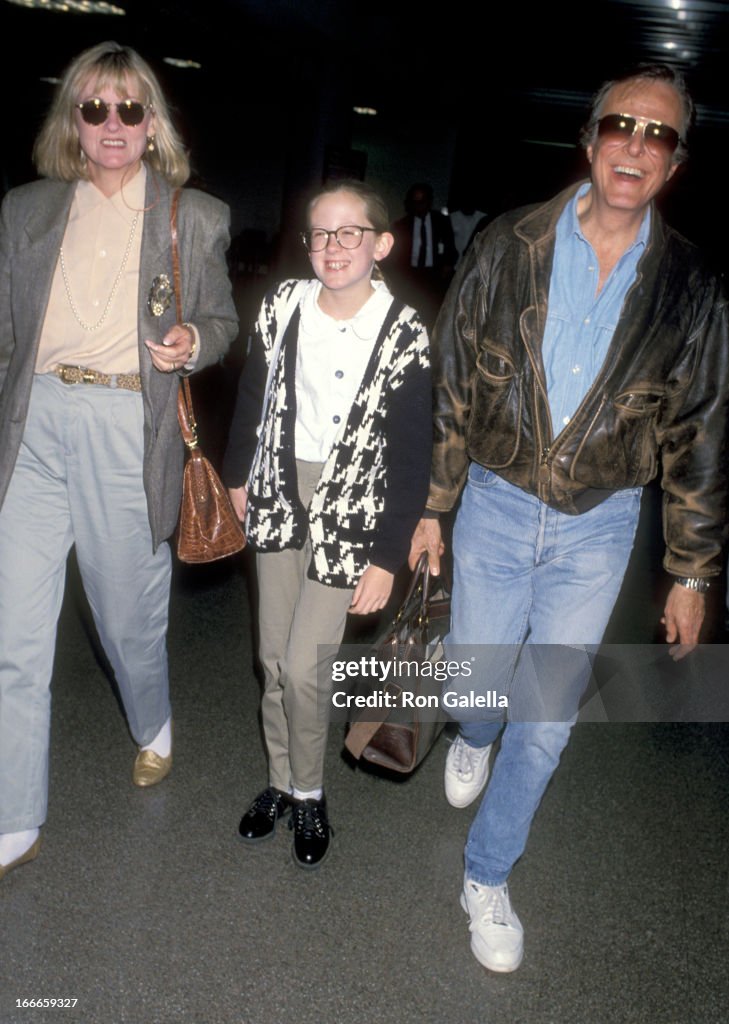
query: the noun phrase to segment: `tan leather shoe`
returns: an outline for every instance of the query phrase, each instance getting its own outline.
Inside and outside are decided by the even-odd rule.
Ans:
[[[151,750],[139,750],[134,763],[132,780],[137,787],[148,787],[158,784],[169,775],[172,764],[172,754],[166,757],[162,757]]]
[[[6,865],[0,864],[0,881],[12,870],[37,858],[41,843],[41,838],[39,835],[34,843],[22,854],[17,858]]]

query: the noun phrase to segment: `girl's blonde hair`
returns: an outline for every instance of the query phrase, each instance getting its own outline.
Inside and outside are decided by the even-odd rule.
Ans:
[[[98,91],[108,85],[124,97],[132,87],[136,98],[153,109],[155,116],[154,151],[145,151],[144,160],[174,187],[182,186],[190,177],[190,165],[184,145],[172,123],[169,109],[156,76],[149,65],[132,49],[113,42],[105,42],[88,49],[75,58],[67,68],[57,89],[51,107],[34,146],[33,157],[38,173],[42,176],[69,182],[88,178],[85,156],[80,148],[74,117],[74,107],[84,86],[91,83]]]

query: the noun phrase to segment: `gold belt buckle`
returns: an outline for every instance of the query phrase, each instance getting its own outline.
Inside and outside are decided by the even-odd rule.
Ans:
[[[97,375],[95,371],[84,368],[81,372],[81,377],[84,383],[91,384],[96,383]]]
[[[69,385],[77,383],[77,379],[73,375],[75,368],[67,365],[59,365],[57,369],[57,373],[63,383]]]

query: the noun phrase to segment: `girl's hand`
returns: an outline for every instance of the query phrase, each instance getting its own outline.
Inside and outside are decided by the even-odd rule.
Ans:
[[[244,486],[236,488],[228,488],[228,493],[235,512],[239,520],[243,522],[245,518],[247,507],[247,488]]]
[[[392,590],[394,579],[394,574],[371,564],[363,573],[354,590],[351,604],[349,608],[350,613],[363,615],[379,611],[386,605]]]

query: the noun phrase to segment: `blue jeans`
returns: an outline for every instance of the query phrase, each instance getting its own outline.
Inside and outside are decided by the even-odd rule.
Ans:
[[[618,492],[590,511],[578,516],[562,514],[474,462],[471,468],[453,533],[454,571],[451,631],[446,641],[450,656],[463,660],[454,647],[479,645],[476,665],[490,664],[492,674],[472,688],[496,686],[509,695],[509,722],[480,713],[481,720],[461,723],[464,742],[480,748],[493,742],[503,729],[501,745],[485,795],[469,834],[466,849],[466,875],[482,885],[503,885],[525,847],[531,822],[574,724],[581,695],[589,679],[589,649],[599,645],[616,600],[632,548],[640,508],[640,488]],[[559,721],[544,718],[554,707],[560,707]]]

